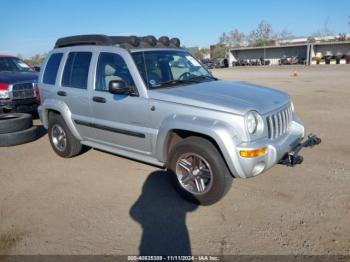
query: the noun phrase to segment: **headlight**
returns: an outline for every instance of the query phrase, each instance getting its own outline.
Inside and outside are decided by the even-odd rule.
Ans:
[[[291,108],[293,113],[294,113],[294,109],[295,110],[293,102],[291,100]]]
[[[0,90],[0,99],[5,99],[9,98],[9,91],[7,90]]]
[[[249,133],[250,134],[254,134],[257,130],[258,125],[260,116],[256,111],[251,111],[247,113],[245,117],[246,126]]]

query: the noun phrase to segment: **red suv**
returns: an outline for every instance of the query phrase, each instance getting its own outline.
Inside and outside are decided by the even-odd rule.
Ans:
[[[37,106],[39,102],[39,98],[38,94],[36,90],[36,85],[38,77],[38,73],[31,67],[21,60],[19,58],[7,55],[0,55],[0,113],[9,112],[13,111],[16,112],[34,112],[37,110]]]

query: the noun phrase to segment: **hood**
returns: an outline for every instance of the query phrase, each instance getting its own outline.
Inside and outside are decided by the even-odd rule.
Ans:
[[[262,115],[281,107],[289,103],[290,99],[289,95],[283,92],[273,89],[256,85],[239,82],[217,81],[208,82],[161,89],[154,89],[149,92],[150,98],[165,101],[183,104],[216,110],[243,115],[250,110],[255,110]]]
[[[38,73],[32,72],[1,72],[0,70],[0,83],[8,84],[12,84],[18,82],[22,82],[26,81],[33,82],[37,81],[38,77]]]

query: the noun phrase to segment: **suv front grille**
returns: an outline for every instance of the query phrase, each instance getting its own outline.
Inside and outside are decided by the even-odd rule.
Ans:
[[[18,84],[14,84],[12,90],[12,96],[14,100],[19,99],[24,99],[31,98],[35,97],[34,86],[33,88],[33,83],[22,83]]]
[[[271,115],[266,118],[267,122],[268,130],[268,137],[271,139],[277,139],[288,131],[290,124],[292,121],[293,114],[291,106],[289,104],[289,106],[283,109],[282,110]]]

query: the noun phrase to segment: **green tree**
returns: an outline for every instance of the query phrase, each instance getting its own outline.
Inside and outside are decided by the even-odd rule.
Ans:
[[[264,20],[262,20],[258,25],[256,29],[252,30],[250,34],[248,35],[247,39],[250,46],[259,46],[272,45],[276,42],[273,39],[273,32],[271,24],[270,24]]]
[[[248,43],[249,46],[260,46],[275,45],[275,41],[285,39],[292,37],[292,33],[285,29],[279,32],[274,32],[272,28],[271,24],[264,20],[262,20],[255,29],[253,29],[250,33],[246,35],[245,33],[241,32],[237,29],[232,30],[228,34],[224,32],[219,37],[219,41],[218,45],[221,45],[217,49],[221,56],[225,45],[227,50],[229,46],[230,47],[239,47]]]
[[[272,28],[271,24],[270,24],[264,20],[262,20],[258,25],[257,29],[255,29],[255,33],[258,40],[271,40],[272,38]]]
[[[327,18],[324,23],[323,27],[317,31],[312,34],[313,37],[319,37],[330,36],[335,34],[335,31],[334,30],[330,28],[329,22],[329,18]]]
[[[337,40],[340,41],[346,41],[347,39],[347,35],[344,33],[339,33]]]
[[[219,40],[219,44],[222,45],[228,45],[229,43],[229,36],[224,32],[220,35]]]
[[[308,43],[315,43],[316,41],[314,37],[308,37],[307,40]]]
[[[273,38],[275,40],[283,40],[293,37],[293,34],[289,31],[287,29],[283,29],[282,31],[274,33]]]
[[[34,55],[27,59],[24,59],[24,61],[28,64],[32,66],[37,65],[41,65],[44,60],[46,56],[46,54],[38,54]]]
[[[229,45],[233,47],[240,47],[244,42],[246,37],[244,33],[239,31],[238,29],[234,29],[229,33],[228,40]]]
[[[196,58],[201,60],[210,53],[210,50],[207,48],[202,48],[198,50],[194,55]]]
[[[229,49],[227,45],[223,44],[220,44],[220,43],[216,45],[214,51],[214,58],[225,58],[227,56],[228,50]]]

